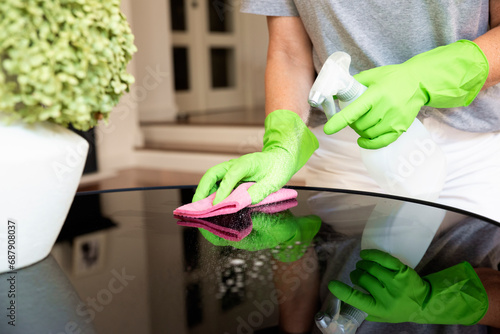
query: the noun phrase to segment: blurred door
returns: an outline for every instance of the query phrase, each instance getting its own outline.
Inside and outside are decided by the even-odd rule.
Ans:
[[[176,97],[176,101],[181,112],[205,112],[211,110],[242,107],[244,103],[244,96],[242,87],[241,64],[241,27],[237,18],[240,14],[237,0],[169,0],[170,4],[172,39],[173,43],[172,48]]]

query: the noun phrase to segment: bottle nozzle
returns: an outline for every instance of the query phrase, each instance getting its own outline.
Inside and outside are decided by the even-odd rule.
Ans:
[[[332,117],[336,112],[334,103],[333,102],[333,96],[348,89],[352,86],[352,82],[355,81],[349,73],[350,57],[347,53],[341,52],[335,52],[326,60],[311,89],[308,100],[310,105],[313,107],[318,107],[321,105],[328,119]]]
[[[311,90],[309,97],[308,102],[311,106],[317,108],[321,106],[325,100],[325,97],[318,91],[313,91]]]

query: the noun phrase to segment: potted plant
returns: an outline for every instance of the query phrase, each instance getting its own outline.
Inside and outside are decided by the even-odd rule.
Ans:
[[[10,271],[35,263],[48,255],[62,226],[77,189],[88,150],[88,143],[78,135],[66,128],[71,125],[78,130],[87,130],[97,125],[100,120],[105,122],[113,108],[132,83],[134,78],[125,70],[135,50],[131,30],[120,9],[120,0],[1,0],[0,5],[0,272]]]

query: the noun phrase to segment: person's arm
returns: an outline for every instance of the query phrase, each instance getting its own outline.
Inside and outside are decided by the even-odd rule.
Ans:
[[[314,316],[319,307],[319,292],[320,278],[318,260],[314,248],[309,247],[304,256],[297,261],[289,263],[278,262],[276,267],[273,271],[273,280],[278,297],[279,311],[279,321],[280,333],[310,333],[314,326]]]
[[[489,66],[489,75],[482,89],[490,87],[500,82],[500,0],[490,0],[490,24],[491,28],[488,32],[474,40],[474,41],[482,50],[488,60]]]
[[[266,115],[269,115],[273,110],[284,109],[290,110],[298,114],[305,123],[309,114],[310,107],[308,103],[308,95],[313,83],[315,74],[312,57],[312,49],[311,42],[300,18],[298,17],[268,17],[269,42],[265,80],[266,104]]]
[[[500,310],[500,272],[489,268],[476,268],[475,271],[480,279],[485,289],[488,296],[488,300],[489,304],[488,310],[484,316],[479,322],[479,324],[485,325],[496,328],[500,328],[500,316],[499,318]]]
[[[213,192],[217,192],[212,205],[216,205],[228,196],[237,184],[241,182],[256,182],[247,190],[254,205],[286,184],[298,170],[303,167],[312,154],[319,146],[318,140],[306,125],[309,112],[308,94],[313,82],[314,72],[311,50],[311,43],[299,17],[273,17],[268,19],[270,38],[266,76],[266,117],[264,125],[263,152],[255,152],[217,165],[209,169],[202,178],[193,197],[193,201],[197,201],[207,197]]]

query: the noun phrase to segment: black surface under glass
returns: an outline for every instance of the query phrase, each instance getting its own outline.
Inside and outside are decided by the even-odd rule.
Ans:
[[[207,229],[179,225],[173,214],[174,209],[191,201],[195,188],[186,186],[77,194],[67,220],[49,257],[34,265],[18,271],[18,303],[16,328],[8,327],[5,320],[0,323],[0,333],[190,333],[300,333],[317,332],[313,317],[329,296],[327,283],[335,278],[350,284],[349,272],[353,270],[361,248],[382,247],[409,263],[418,263],[415,269],[422,275],[441,270],[463,261],[468,261],[474,266],[498,269],[500,258],[500,229],[497,223],[459,210],[407,200],[367,193],[298,187],[297,203],[243,210],[233,215],[194,223],[204,225]],[[382,324],[365,321],[357,333],[458,333],[456,326],[439,326],[411,324]],[[486,328],[478,325],[466,333],[486,333]],[[6,284],[6,277],[3,273],[0,286]]]

